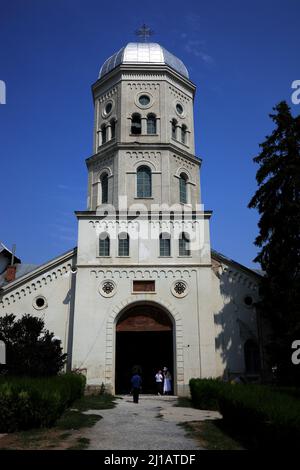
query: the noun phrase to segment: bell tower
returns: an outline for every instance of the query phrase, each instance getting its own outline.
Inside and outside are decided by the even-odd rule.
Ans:
[[[97,210],[101,204],[110,204],[118,209],[121,198],[126,196],[128,205],[141,202],[149,208],[154,204],[187,204],[193,208],[200,203],[200,193],[199,174],[200,160],[194,156],[194,130],[193,105],[195,86],[189,79],[187,70],[181,60],[174,56],[157,43],[130,43],[104,62],[98,79],[92,88],[95,109],[94,126],[94,155],[86,161],[89,173],[88,210]],[[146,183],[148,179],[150,186],[144,189],[140,186]],[[144,168],[139,176],[139,168],[143,162]]]
[[[100,70],[98,79],[92,86],[94,106],[93,155],[86,160],[88,172],[88,194],[87,211],[77,211],[78,225],[77,278],[75,305],[74,338],[90,337],[92,348],[77,339],[73,357],[74,367],[86,367],[89,384],[104,384],[115,393],[116,382],[122,387],[122,379],[118,373],[131,365],[119,361],[118,357],[124,357],[117,339],[131,328],[138,328],[141,333],[135,340],[146,347],[139,360],[144,362],[144,371],[148,369],[150,360],[147,356],[150,349],[141,339],[146,330],[169,329],[169,351],[163,351],[173,372],[173,392],[184,395],[188,392],[188,380],[194,376],[215,376],[214,320],[211,310],[211,265],[209,227],[210,211],[204,211],[201,204],[200,183],[201,159],[195,156],[193,111],[195,88],[182,61],[157,43],[128,43],[105,61]],[[126,310],[126,321],[119,320]],[[134,355],[134,340],[131,340],[131,350]]]

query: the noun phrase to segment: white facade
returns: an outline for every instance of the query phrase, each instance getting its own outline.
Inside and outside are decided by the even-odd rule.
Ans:
[[[245,373],[244,345],[247,340],[258,341],[258,328],[253,303],[258,297],[258,275],[210,249],[209,221],[212,212],[202,210],[199,174],[202,161],[194,155],[194,131],[193,110],[195,87],[188,77],[183,63],[158,45],[140,44],[135,48],[131,43],[131,49],[124,48],[106,62],[101,70],[100,77],[93,86],[95,108],[94,153],[87,161],[88,175],[88,211],[78,211],[78,248],[42,266],[28,274],[2,287],[0,302],[0,314],[13,313],[20,315],[28,313],[44,317],[47,328],[61,338],[64,349],[68,354],[68,367],[81,370],[86,374],[88,384],[100,386],[103,382],[110,391],[116,392],[118,326],[125,313],[128,317],[133,307],[139,308],[141,315],[152,307],[172,322],[172,369],[175,394],[188,395],[188,384],[191,377],[211,377]],[[119,252],[119,234],[129,234],[129,251]],[[167,244],[170,250],[162,253],[160,246],[161,233],[170,240]],[[148,361],[150,353],[140,350],[137,355]],[[182,233],[186,234],[187,243],[185,252],[181,241]],[[109,248],[104,246],[100,240],[109,236]],[[142,167],[147,167],[146,173],[138,173]],[[126,357],[126,347],[122,352]]]

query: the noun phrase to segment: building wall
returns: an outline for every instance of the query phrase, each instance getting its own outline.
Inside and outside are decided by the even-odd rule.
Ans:
[[[217,376],[226,378],[233,375],[245,374],[244,344],[249,339],[255,340],[259,343],[257,324],[257,315],[254,305],[248,306],[245,302],[245,297],[251,297],[254,304],[258,299],[258,278],[254,275],[247,274],[233,266],[214,262],[214,268],[211,272],[213,296],[212,297],[212,309],[214,317],[215,327],[216,360]]]
[[[213,327],[213,317],[209,308],[209,288],[210,272],[209,268],[188,267],[177,266],[171,267],[147,267],[142,265],[138,267],[128,267],[114,266],[110,269],[101,267],[96,268],[78,267],[75,309],[73,366],[82,370],[87,374],[88,384],[99,385],[103,382],[110,390],[114,391],[115,372],[115,329],[117,320],[124,309],[137,304],[152,303],[167,311],[173,320],[175,328],[175,359],[174,364],[175,392],[181,395],[188,395],[188,385],[190,378],[202,376],[215,376],[215,357]],[[136,279],[148,279],[155,280],[155,293],[132,293],[132,282]],[[185,296],[178,296],[174,290],[175,281],[184,281],[187,286],[187,292]],[[112,296],[107,297],[103,291],[103,282],[112,281],[115,287]]]
[[[41,270],[35,274],[31,274],[24,277],[9,284],[3,289],[3,293],[0,299],[0,315],[13,314],[19,319],[25,314],[41,317],[45,322],[45,327],[61,339],[63,348],[65,352],[67,351],[68,335],[71,299],[71,291],[72,267],[76,262],[75,255],[70,255],[68,259],[64,259],[58,262],[53,266]],[[42,296],[45,300],[45,304],[44,308],[39,309],[36,304],[36,299]]]
[[[72,368],[82,370],[87,376],[88,384],[100,385],[103,381],[113,392],[114,388],[115,354],[115,327],[117,320],[125,309],[137,303],[153,303],[169,313],[174,322],[175,334],[175,352],[174,369],[175,391],[180,395],[188,395],[188,380],[193,377],[226,377],[230,375],[243,374],[245,370],[243,347],[246,340],[250,338],[257,338],[257,325],[255,308],[245,305],[245,296],[251,296],[255,302],[258,297],[257,278],[232,265],[213,261],[213,270],[207,262],[202,265],[171,262],[158,265],[139,263],[139,265],[119,265],[116,258],[111,266],[96,260],[88,266],[84,265],[82,258],[78,259],[77,269],[72,275],[72,266],[76,266],[76,258],[74,254],[50,266],[46,266],[5,287],[0,302],[0,316],[13,312],[19,319],[25,312],[45,319],[45,327],[61,338],[64,352],[68,352],[68,335],[71,319],[71,305],[75,293],[71,290],[72,278],[76,277],[76,289]],[[156,288],[154,293],[132,293],[132,281],[142,279],[155,279]],[[181,297],[175,294],[174,282],[185,281],[187,288],[186,296]],[[106,296],[102,289],[105,281],[113,281],[115,288],[112,296]],[[34,300],[39,296],[43,296],[47,302],[45,308],[37,311]],[[90,233],[95,235],[95,229],[89,226]],[[84,239],[88,238],[83,230]]]
[[[142,216],[132,220],[121,219],[117,221],[113,218],[100,219],[97,215],[87,214],[83,216],[79,215],[78,244],[78,265],[94,265],[98,266],[147,264],[152,265],[166,265],[193,264],[198,266],[199,264],[210,265],[209,217],[204,214],[195,220],[187,220],[182,223],[181,219],[172,221],[168,220],[162,221],[154,220],[150,223]],[[118,235],[124,232],[130,234],[130,257],[118,257]],[[160,257],[159,238],[160,233],[169,233],[171,241],[171,257]],[[178,238],[183,231],[190,236],[191,244],[191,256],[179,256],[179,242]],[[99,242],[101,235],[107,233],[110,237],[110,256],[99,257]]]
[[[194,158],[189,159],[182,156],[178,153],[163,150],[158,147],[156,149],[152,148],[140,150],[133,149],[129,150],[116,150],[101,157],[89,165],[90,185],[90,192],[91,204],[89,209],[94,210],[102,205],[101,196],[101,177],[104,173],[108,175],[108,203],[112,205],[117,209],[120,207],[120,198],[122,198],[123,205],[130,207],[137,204],[143,204],[149,211],[154,204],[161,206],[164,205],[172,206],[177,205],[177,210],[183,207],[180,203],[179,192],[179,178],[182,172],[187,176],[187,186],[188,202],[185,206],[195,209],[201,202],[200,198],[199,169],[200,162]],[[137,170],[140,165],[145,165],[150,168],[152,177],[152,194],[150,198],[137,198]]]

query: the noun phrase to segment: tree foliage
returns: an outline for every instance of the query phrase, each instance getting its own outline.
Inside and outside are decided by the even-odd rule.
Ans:
[[[40,318],[29,315],[24,315],[21,319],[17,320],[14,314],[8,314],[0,319],[0,340],[4,341],[6,345],[6,352],[7,372],[11,375],[25,375],[33,377],[51,376],[57,374],[62,368],[66,360],[66,354],[63,355],[60,341],[56,340],[54,335],[44,328],[44,321]]]
[[[260,263],[265,274],[261,288],[262,299],[259,305],[261,311],[267,318],[271,325],[272,335],[269,348],[273,364],[278,366],[279,376],[283,382],[299,380],[300,370],[291,363],[291,344],[294,339],[300,339],[300,116],[293,117],[287,103],[282,101],[274,109],[275,113],[270,115],[275,124],[275,128],[270,136],[260,145],[261,153],[253,159],[259,166],[256,177],[258,188],[249,204],[249,208],[256,208],[260,215],[258,226],[260,231],[254,243],[260,248],[255,260]]]

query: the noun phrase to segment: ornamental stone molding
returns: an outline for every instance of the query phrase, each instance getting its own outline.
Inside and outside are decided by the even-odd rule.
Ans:
[[[255,292],[258,292],[258,284],[254,281],[248,276],[242,272],[234,269],[225,265],[221,264],[219,267],[219,278],[223,283],[226,280],[231,283],[237,283]]]
[[[127,309],[140,303],[147,303],[161,308],[170,316],[173,321],[175,336],[174,345],[176,348],[176,365],[175,369],[177,373],[176,381],[179,385],[184,383],[184,356],[183,333],[183,327],[181,315],[174,307],[171,303],[165,301],[159,298],[150,302],[147,294],[131,295],[117,305],[113,306],[108,317],[106,325],[106,338],[105,373],[105,381],[108,385],[113,383],[114,373],[115,368],[113,351],[115,346],[115,330],[118,319]]]
[[[109,279],[105,279],[107,280],[102,281],[99,287],[99,293],[104,297],[109,298],[115,295],[116,291],[116,284],[113,280]]]
[[[119,268],[117,269],[94,269],[90,270],[90,275],[95,277],[96,279],[100,278],[105,280],[122,279],[139,279],[143,280],[168,279],[178,279],[191,278],[192,273],[196,273],[196,269],[191,268],[189,269],[178,269],[176,268],[172,269],[168,268],[164,269],[129,269],[131,268],[125,269]]]
[[[20,300],[28,295],[34,294],[44,287],[58,280],[63,276],[71,274],[72,268],[72,263],[68,263],[63,265],[56,269],[49,271],[43,275],[37,276],[37,278],[32,281],[23,284],[22,287],[18,287],[9,294],[4,296],[0,301],[0,308],[4,309],[8,306]]]
[[[126,153],[126,157],[132,159],[142,159],[146,158],[153,159],[157,159],[161,157],[161,152],[159,151],[127,151]]]
[[[158,89],[159,89],[160,85],[159,83],[149,83],[151,82],[145,83],[146,82],[133,83],[129,82],[131,83],[128,83],[128,88],[129,86],[130,90],[139,91],[154,91]]]
[[[192,100],[190,98],[183,93],[181,92],[177,89],[171,86],[169,86],[170,93],[177,99],[181,100],[187,103],[188,103]]]
[[[176,155],[173,155],[173,156],[175,159],[176,163],[182,167],[187,169],[191,169],[196,167],[197,166],[193,163],[183,158]]]
[[[108,156],[110,157],[102,158],[101,156],[101,159],[92,164],[90,169],[96,172],[100,170],[105,167],[113,167],[113,160],[114,160],[113,156]]]
[[[100,104],[101,104],[109,98],[110,98],[116,94],[117,92],[117,87],[114,87],[104,93],[98,100]]]
[[[178,177],[179,178],[181,174],[181,173],[185,173],[188,177],[188,182],[190,183],[192,179],[190,171],[190,167],[189,169],[188,165],[184,165],[186,166],[182,166],[178,167],[174,176]]]
[[[177,280],[174,282],[173,283],[171,287],[171,291],[174,296],[178,298],[184,298],[188,293],[188,285],[185,281],[181,279],[182,280]]]

